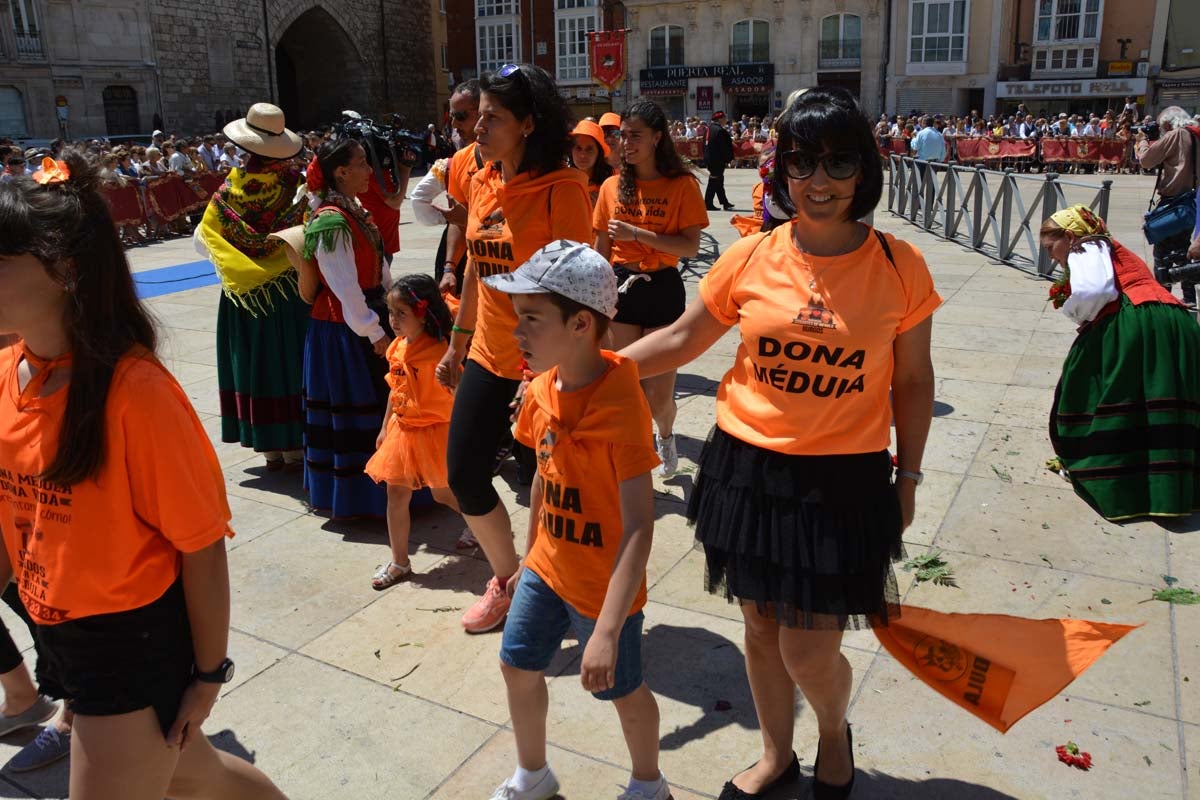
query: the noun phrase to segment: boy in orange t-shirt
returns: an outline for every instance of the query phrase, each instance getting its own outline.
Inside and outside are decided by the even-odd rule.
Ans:
[[[658,707],[642,676],[641,653],[642,608],[646,601],[645,569],[651,545],[654,518],[651,470],[660,462],[650,444],[651,418],[634,363],[599,347],[617,303],[616,277],[607,261],[590,246],[560,239],[543,247],[515,272],[484,278],[489,288],[512,295],[517,317],[516,340],[531,368],[542,372],[530,385],[517,420],[514,437],[537,452],[538,474],[531,489],[531,516],[526,560],[506,586],[512,598],[500,654],[517,744],[518,768],[495,795],[526,800],[544,800],[557,794],[560,785],[546,762],[546,671],[569,627],[574,629],[583,648],[581,683],[599,699],[615,702],[632,760],[632,776],[624,797],[639,800],[667,800],[671,791],[658,766]]]

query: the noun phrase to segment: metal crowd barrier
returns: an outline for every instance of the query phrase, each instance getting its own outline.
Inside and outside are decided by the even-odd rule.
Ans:
[[[1040,246],[1038,231],[1042,223],[1057,211],[1069,205],[1063,187],[1095,189],[1095,195],[1087,204],[1102,219],[1107,217],[1112,180],[1105,179],[1100,185],[1062,180],[1057,173],[1027,174],[1008,169],[997,171],[975,166],[922,161],[893,153],[889,158],[888,210],[939,237],[962,244],[1004,263],[1043,277],[1051,276],[1055,266]]]

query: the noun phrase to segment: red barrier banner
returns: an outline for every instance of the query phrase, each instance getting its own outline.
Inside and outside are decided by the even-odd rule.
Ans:
[[[902,137],[891,137],[891,153],[902,156],[909,155],[909,140]]]
[[[114,185],[107,185],[102,188],[100,193],[113,219],[114,224],[118,226],[131,225],[141,225],[145,220],[145,210],[142,204],[141,194],[137,185],[132,183],[124,186]]]
[[[703,148],[704,149],[703,141],[699,139],[675,138],[674,142],[677,152],[681,155],[695,162],[704,160]]]
[[[735,160],[748,159],[757,159],[759,151],[754,141],[740,140],[734,143],[734,156]]]
[[[207,199],[201,200],[197,192],[183,178],[176,174],[170,174],[150,181],[147,185],[146,195],[148,204],[158,218],[160,222],[170,222],[205,205]]]
[[[961,137],[954,139],[959,161],[963,162],[991,160],[1005,158],[1034,158],[1037,152],[1037,142],[1031,139],[1005,138],[1000,139],[986,138]]]
[[[1063,138],[1045,138],[1042,142],[1042,161],[1049,163],[1123,163],[1127,143],[1118,140],[1112,140],[1097,138],[1065,137]]]
[[[214,173],[204,173],[199,176],[197,180],[203,192],[203,200],[207,201],[213,194],[223,186],[226,180],[225,176]]]

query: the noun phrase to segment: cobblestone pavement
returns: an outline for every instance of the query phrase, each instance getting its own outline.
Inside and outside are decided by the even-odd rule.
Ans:
[[[847,634],[845,651],[855,673],[852,707],[860,798],[1200,798],[1200,608],[1145,602],[1169,574],[1200,590],[1200,534],[1196,520],[1172,532],[1153,524],[1112,525],[1099,520],[1043,463],[1051,454],[1045,423],[1060,363],[1073,338],[1072,327],[1046,303],[1046,283],[923,233],[881,212],[876,224],[923,249],[945,303],[934,319],[937,400],[916,521],[905,537],[910,556],[940,548],[955,570],[961,589],[917,585],[897,569],[905,601],[945,611],[979,611],[1145,623],[1063,693],[1002,736],[935,695],[884,654],[870,632]],[[233,620],[230,650],[239,670],[205,729],[219,746],[257,762],[292,798],[484,798],[513,768],[515,753],[497,660],[499,635],[466,636],[457,621],[489,577],[484,560],[453,549],[462,523],[444,510],[418,512],[413,519],[414,579],[381,594],[367,585],[375,567],[388,559],[384,524],[335,524],[307,513],[298,476],[268,472],[254,452],[219,442],[214,337],[218,288],[212,285],[150,299],[166,333],[161,352],[199,411],[224,467],[237,536],[230,544]],[[736,608],[702,591],[702,563],[682,514],[698,451],[714,419],[714,391],[736,348],[735,331],[679,374],[682,473],[658,486],[656,537],[649,565],[644,668],[662,712],[662,766],[680,800],[715,796],[727,778],[756,759],[761,744],[742,662],[742,628]],[[615,797],[628,776],[627,757],[615,714],[578,685],[579,647],[568,639],[550,670],[549,757],[570,799]],[[1152,179],[1118,176],[1110,218],[1118,235],[1140,253],[1137,231]],[[68,773],[62,764],[33,774],[0,774],[0,797],[65,797]],[[429,270],[440,231],[405,223],[396,271]],[[138,272],[198,261],[187,239],[131,250],[130,261]],[[497,481],[517,531],[525,531],[528,510],[511,461]],[[815,718],[800,698],[796,706],[796,749],[809,775],[816,746]],[[1058,763],[1053,748],[1069,739],[1092,753],[1096,766],[1087,774]],[[728,179],[731,197],[747,203],[754,172],[734,169]],[[724,249],[736,236],[724,213],[714,213],[710,230]],[[32,736],[0,741],[0,764]],[[3,610],[8,627],[28,646],[25,629]],[[808,779],[778,799],[809,797]]]

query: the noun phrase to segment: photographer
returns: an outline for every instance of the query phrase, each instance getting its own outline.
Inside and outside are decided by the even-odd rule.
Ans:
[[[1150,144],[1140,159],[1141,168],[1162,168],[1156,188],[1162,202],[1195,189],[1197,185],[1196,149],[1200,142],[1200,127],[1195,126],[1190,115],[1179,106],[1171,106],[1159,113],[1157,120],[1160,134],[1158,139]],[[1187,231],[1155,244],[1153,253],[1156,263],[1175,252],[1187,250],[1191,239]],[[1196,305],[1195,283],[1182,283],[1184,303],[1194,309]]]
[[[370,214],[382,237],[384,252],[383,286],[391,286],[390,269],[394,256],[400,249],[399,233],[400,209],[406,196],[412,168],[418,155],[404,143],[397,140],[396,147],[398,158],[390,169],[390,160],[377,153],[369,159],[373,168],[367,190],[357,195],[357,199]],[[389,133],[368,124],[358,129],[358,134],[350,133],[363,143],[369,155],[373,152],[366,137],[372,137],[376,144]],[[377,164],[375,158],[385,163]]]

